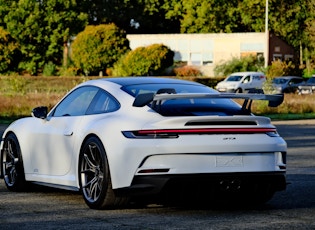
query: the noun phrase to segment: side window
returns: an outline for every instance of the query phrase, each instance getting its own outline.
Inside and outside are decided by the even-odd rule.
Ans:
[[[86,87],[82,87],[77,89],[70,94],[58,105],[54,111],[53,116],[57,117],[60,116],[76,116],[85,115],[87,110],[89,107],[93,99],[99,90],[97,87],[87,86]]]
[[[250,76],[246,76],[243,81],[243,83],[247,83],[250,82]]]
[[[103,90],[99,90],[98,94],[96,95],[87,112],[87,114],[96,114],[112,112],[118,110],[120,107],[120,105],[114,97],[105,91]]]

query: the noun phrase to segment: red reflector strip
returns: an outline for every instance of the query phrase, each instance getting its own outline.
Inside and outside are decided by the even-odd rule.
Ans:
[[[209,134],[228,133],[241,133],[239,134],[248,133],[259,133],[276,132],[276,128],[206,128],[204,129],[174,129],[154,130],[140,130],[139,129],[138,134],[143,135],[166,134]]]

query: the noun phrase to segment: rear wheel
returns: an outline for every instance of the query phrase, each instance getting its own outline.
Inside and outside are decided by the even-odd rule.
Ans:
[[[240,199],[244,205],[251,207],[259,206],[264,204],[270,200],[271,200],[275,192],[275,191],[272,185],[267,183],[261,183],[263,184],[259,184],[253,185],[253,189],[249,189],[243,194],[242,195],[242,199]]]
[[[4,148],[2,160],[2,168],[4,177],[4,181],[6,185],[7,188],[12,191],[20,191],[25,189],[26,188],[26,184],[24,170],[22,157],[19,143],[17,138],[15,134],[11,133],[5,137],[4,142]]]
[[[263,204],[267,202],[272,199],[273,195],[274,195],[275,191],[271,185],[269,184],[265,184],[261,186],[258,186],[258,188],[256,192],[256,195],[253,196],[253,201],[254,205],[255,203],[259,205],[259,204]]]
[[[80,157],[79,170],[80,186],[82,190],[84,200],[89,207],[93,209],[108,209],[123,205],[129,200],[125,197],[120,197],[116,196],[112,188],[110,173],[107,159],[104,147],[99,139],[95,137],[91,137],[85,142],[81,151]]]

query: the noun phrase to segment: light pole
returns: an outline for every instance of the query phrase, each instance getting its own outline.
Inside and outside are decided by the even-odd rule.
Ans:
[[[265,56],[264,54],[265,58],[265,68],[269,67],[268,66],[269,58],[269,37],[268,20],[268,0],[266,0],[265,17]]]

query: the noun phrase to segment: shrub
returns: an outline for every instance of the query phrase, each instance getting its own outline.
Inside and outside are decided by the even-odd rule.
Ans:
[[[166,68],[167,68],[173,65],[174,52],[167,47],[167,46],[160,44],[155,44],[148,46],[145,51],[147,52],[147,56],[149,60],[152,64],[150,65],[149,72],[153,75],[163,75]]]
[[[10,34],[0,27],[0,73],[5,73],[9,71],[13,71],[18,67],[18,63],[20,59],[21,55],[19,50],[19,46],[17,42],[10,36]]]
[[[168,67],[173,65],[174,52],[167,47],[162,44],[155,44],[145,47],[139,47],[129,52],[118,61],[114,66],[113,72],[112,72],[114,76],[156,76],[163,75]]]
[[[75,66],[83,71],[87,75],[98,75],[100,71],[105,72],[106,69],[112,67],[115,62],[124,54],[129,50],[129,42],[124,31],[120,29],[114,24],[108,24],[104,25],[93,26],[91,25],[86,27],[84,31],[78,34],[72,45],[72,50],[71,57],[73,62]]]
[[[214,70],[214,74],[217,76],[227,76],[232,73],[236,72],[251,71],[262,71],[263,69],[264,61],[260,58],[253,56],[246,56],[239,58],[235,57],[230,60],[216,66],[215,66]]]
[[[195,81],[202,84],[206,85],[212,88],[216,88],[215,87],[220,81],[224,80],[224,77],[217,78],[207,77],[202,77],[198,78],[195,78],[194,81]]]
[[[305,68],[302,72],[302,74],[304,78],[308,78],[312,77],[315,73],[315,69],[311,69]]]
[[[192,66],[180,66],[182,67],[177,67],[173,69],[175,75],[179,77],[188,76],[200,76],[202,75],[200,71],[196,68]]]
[[[43,76],[55,76],[57,71],[56,66],[56,65],[51,62],[50,62],[44,65],[43,73]]]
[[[64,76],[76,76],[80,75],[77,73],[79,73],[79,69],[75,67],[70,66],[68,67],[64,67],[59,70],[59,74],[57,75]]]
[[[8,92],[6,93],[11,94],[20,94],[24,95],[26,92],[25,88],[27,84],[27,80],[25,78],[17,76],[11,76],[7,78],[6,79],[7,82],[6,82],[9,87],[4,90],[3,89],[4,93],[7,89]]]
[[[291,62],[286,62],[278,60],[277,61],[273,61],[271,65],[268,69],[267,72],[267,76],[269,77],[286,76],[291,75],[295,75],[300,76],[301,74],[300,70]]]

